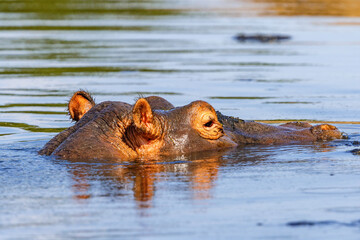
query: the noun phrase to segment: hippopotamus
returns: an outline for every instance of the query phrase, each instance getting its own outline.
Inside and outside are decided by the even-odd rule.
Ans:
[[[289,144],[331,140],[343,138],[341,132],[334,126],[327,124],[311,125],[305,122],[292,122],[277,126],[251,121],[245,121],[238,118],[226,116],[217,111],[208,103],[204,101],[194,101],[185,106],[175,107],[164,98],[156,96],[142,97],[136,100],[134,105],[118,101],[107,101],[96,104],[90,94],[84,91],[78,91],[73,94],[68,104],[69,115],[76,123],[53,138],[38,152],[43,155],[52,155],[64,159],[99,160],[103,159],[120,161],[124,160],[147,159],[171,156],[209,150],[216,150],[236,147],[247,144]]]

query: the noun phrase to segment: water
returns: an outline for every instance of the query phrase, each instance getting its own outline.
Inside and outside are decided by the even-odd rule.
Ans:
[[[37,155],[37,151],[56,133],[72,125],[66,114],[66,102],[74,91],[81,88],[92,92],[97,102],[113,99],[132,103],[140,95],[159,95],[180,106],[199,99],[207,101],[224,114],[255,120],[265,120],[275,123],[285,120],[306,120],[332,122],[350,135],[351,140],[359,140],[359,102],[360,5],[357,0],[338,1],[316,0],[309,2],[265,0],[159,1],[82,1],[78,0],[32,1],[0,1],[0,239],[195,239],[203,238],[216,239],[234,238],[253,239],[357,239],[359,232],[360,193],[359,180],[360,164],[359,157],[348,152],[356,147],[344,142],[283,146],[252,146],[221,152],[192,154],[149,163],[134,162],[114,163],[62,161]],[[286,34],[293,38],[289,41],[267,44],[254,42],[240,43],[233,38],[240,33]]]

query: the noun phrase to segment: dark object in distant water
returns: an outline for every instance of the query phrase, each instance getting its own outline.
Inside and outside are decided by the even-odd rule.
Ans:
[[[338,222],[334,221],[294,221],[296,222],[291,222],[287,223],[287,226],[295,227],[306,226],[324,225],[329,225],[338,224]]]
[[[266,35],[268,34],[239,34],[235,36],[235,39],[241,42],[254,42],[269,43],[286,41],[291,39],[291,36],[287,35],[273,34]]]
[[[290,222],[286,224],[287,226],[294,227],[302,227],[321,226],[325,226],[336,225],[350,227],[359,227],[360,225],[360,220],[356,220],[351,222],[342,222],[330,220],[327,220],[323,221],[300,221]]]
[[[350,152],[355,155],[360,155],[360,149],[358,148],[351,150]]]

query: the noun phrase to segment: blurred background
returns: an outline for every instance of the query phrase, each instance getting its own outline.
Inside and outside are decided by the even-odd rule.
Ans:
[[[37,151],[54,135],[73,124],[66,114],[67,102],[73,92],[82,88],[92,93],[97,102],[116,100],[132,103],[139,96],[160,95],[179,107],[197,99],[205,100],[223,113],[248,120],[265,120],[276,123],[290,120],[331,121],[346,132],[359,139],[360,102],[360,0],[82,0],[0,0],[0,230],[2,239],[107,239],[212,238],[239,237],[265,239],[358,239],[359,222],[359,159],[348,152],[354,145],[251,146],[228,153],[211,155],[179,156],[164,163],[144,164],[139,163],[107,165],[96,163],[70,163],[38,156]],[[264,42],[236,40],[239,34],[251,35],[256,34],[290,36],[289,40]],[[291,228],[285,224],[308,219],[310,227]]]

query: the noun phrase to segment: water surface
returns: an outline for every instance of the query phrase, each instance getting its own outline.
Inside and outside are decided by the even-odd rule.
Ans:
[[[3,239],[127,239],[197,239],[205,237],[211,239],[237,238],[252,239],[357,239],[360,226],[359,157],[348,152],[356,147],[351,142],[359,139],[360,77],[359,65],[360,41],[360,3],[356,0],[337,1],[320,0],[304,1],[248,0],[176,1],[154,0],[146,1],[19,0],[0,2],[0,193],[0,234]],[[74,91],[81,88],[90,91],[98,102],[109,100],[132,102],[139,96],[159,95],[180,106],[199,99],[207,101],[224,114],[251,120],[264,120],[274,123],[290,120],[309,120],[317,122],[332,122],[351,137],[349,141],[285,146],[252,146],[226,151],[176,156],[165,161],[139,162],[70,162],[37,155],[37,151],[54,135],[73,124],[66,113],[66,102]],[[237,42],[234,37],[239,34],[282,34],[292,36],[289,41],[271,43]]]

